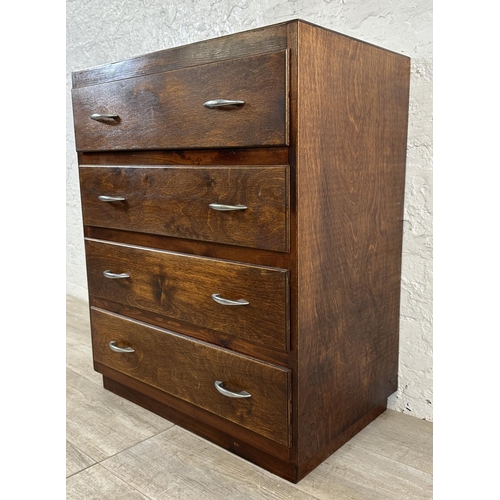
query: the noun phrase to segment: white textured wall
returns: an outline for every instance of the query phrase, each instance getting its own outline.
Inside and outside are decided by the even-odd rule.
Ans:
[[[305,20],[409,56],[412,60],[411,88],[402,287],[399,391],[389,399],[389,407],[432,421],[432,33],[432,0],[242,0],[67,0],[67,277],[67,293],[86,299],[87,293],[83,246],[83,237],[70,97],[72,71],[171,47],[297,18]]]

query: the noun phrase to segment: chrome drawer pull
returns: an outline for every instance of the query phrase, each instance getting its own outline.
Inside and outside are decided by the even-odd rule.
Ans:
[[[109,341],[109,346],[112,351],[120,353],[132,353],[136,351],[133,348],[129,347],[119,347],[116,345],[116,341],[111,341],[110,343]]]
[[[95,113],[90,116],[90,117],[92,120],[99,121],[105,121],[111,119],[115,120],[119,118],[120,117],[116,114],[105,114]]]
[[[220,296],[220,294],[212,294],[212,299],[216,302],[223,305],[232,306],[240,306],[249,305],[249,302],[243,299],[240,299],[236,301],[225,299]]]
[[[110,279],[122,279],[129,278],[129,274],[125,273],[119,273],[121,274],[113,273],[109,270],[107,270],[103,272],[103,276]]]
[[[241,391],[237,393],[226,389],[223,386],[223,382],[221,381],[215,381],[215,386],[218,391],[223,395],[227,397],[234,398],[247,398],[251,397],[251,394],[245,391]]]
[[[226,211],[243,210],[247,209],[247,206],[243,205],[228,205],[213,203],[209,204],[210,209],[211,208],[218,211]]]
[[[206,101],[203,105],[206,107],[211,109],[220,107],[235,106],[240,106],[246,103],[244,102],[246,101],[238,100],[214,99],[216,100],[212,100]]]
[[[113,196],[101,195],[97,197],[101,201],[106,202],[125,201],[125,198],[123,197],[117,196]]]

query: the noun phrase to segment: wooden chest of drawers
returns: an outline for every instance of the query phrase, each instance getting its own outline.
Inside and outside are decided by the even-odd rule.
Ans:
[[[106,388],[158,414],[295,483],[386,409],[387,397],[397,389],[400,276],[409,79],[409,58],[298,20],[167,50],[73,73],[73,108],[80,177],[94,361]]]

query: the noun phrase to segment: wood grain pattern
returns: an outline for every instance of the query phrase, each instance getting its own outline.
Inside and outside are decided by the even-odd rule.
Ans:
[[[225,244],[221,245],[216,242],[211,242],[135,232],[90,226],[84,226],[84,234],[86,238],[96,239],[147,247],[214,258],[282,268],[289,268],[293,260],[292,256],[288,253],[277,252]]]
[[[408,105],[409,59],[304,23],[299,23],[298,41],[297,182],[298,224],[296,236],[298,258],[298,333],[297,414],[299,462],[304,463],[374,408],[385,405],[387,398],[397,387],[399,304],[404,181]]]
[[[216,167],[176,166],[162,167],[93,167],[81,166],[79,170],[84,224],[154,234],[158,234],[287,252],[289,245],[288,214],[288,167],[242,167],[234,166]],[[246,210],[218,211],[208,207],[212,203],[247,206]],[[104,202],[99,200],[99,195],[122,196],[126,201]]]
[[[290,353],[285,351],[278,351],[261,344],[256,344],[240,337],[223,332],[213,330],[203,326],[196,325],[134,307],[94,296],[90,296],[90,305],[155,326],[169,330],[228,349],[243,354],[254,357],[261,360],[286,367],[290,367]],[[87,356],[78,367],[81,370],[85,369],[85,373],[91,370],[88,362],[91,356]],[[84,353],[79,353],[82,359]],[[68,346],[67,349],[73,348]],[[85,361],[85,368],[83,365]]]
[[[260,54],[279,51],[287,48],[287,22],[256,29],[171,48],[88,69],[72,72],[73,88],[76,88],[129,78],[157,73],[229,59],[240,58]]]
[[[104,365],[97,364],[95,368],[103,374],[104,387],[113,392],[185,428],[254,463],[293,483],[298,483],[323,461],[340,448],[384,411],[384,407],[378,407],[374,409],[353,425],[338,436],[323,449],[307,462],[297,465],[293,457],[288,455],[285,450],[293,454],[293,449],[285,448],[275,443],[270,446],[258,436],[254,437],[242,434],[239,430],[220,424],[216,416],[212,419],[200,414],[198,410],[191,409],[188,403],[179,403],[168,399],[169,395],[159,391],[149,385],[145,385],[136,379],[130,379],[125,375],[118,374]]]
[[[196,405],[285,445],[289,444],[289,370],[244,356],[198,341],[113,314],[93,308],[91,314],[94,358],[97,362],[113,368]],[[214,387],[215,380],[223,381],[227,389],[238,392],[244,390],[251,394],[250,398],[236,399],[221,395]],[[108,347],[109,341],[116,341],[118,346],[130,346],[136,351],[131,353],[115,353]]]
[[[144,165],[250,165],[288,165],[288,155],[289,149],[285,147],[257,147],[251,148],[198,149],[194,150],[149,150],[127,151],[83,152],[78,153],[78,165],[106,165],[113,166],[127,165],[131,166]]]
[[[87,274],[90,294],[99,297],[128,305],[218,331],[225,332],[274,349],[286,350],[288,345],[288,270],[242,264],[118,244],[86,240]],[[229,300],[245,299],[250,304],[243,306],[227,306],[216,303],[212,298],[212,294],[218,294]],[[102,275],[107,270],[116,273],[126,273],[131,277],[126,279],[108,279]]]
[[[167,393],[128,375],[96,362],[95,369],[102,374],[104,388],[118,394],[126,399],[163,417],[170,421],[212,441],[237,454],[242,456],[240,451],[246,450],[249,454],[258,456],[260,453],[286,463],[290,461],[290,448],[229,420]]]
[[[406,134],[408,114],[409,58],[296,19],[287,23],[152,54],[73,74],[74,92],[106,96],[109,89],[123,88],[121,99],[136,91],[145,98],[145,110],[161,121],[166,93],[158,92],[159,81],[175,76],[174,95],[189,96],[201,89],[196,75],[213,75],[213,83],[222,75],[224,90],[248,84],[251,92],[258,92],[261,78],[279,102],[270,102],[268,131],[254,121],[209,123],[212,129],[205,134],[204,124],[180,120],[173,136],[166,134],[146,115],[147,133],[131,130],[119,136],[101,139],[102,151],[81,150],[78,155],[82,172],[98,172],[99,184],[117,185],[105,172],[121,172],[138,192],[145,189],[144,173],[176,170],[194,205],[200,198],[193,172],[209,172],[218,176],[215,185],[226,195],[236,174],[237,184],[251,198],[253,186],[251,176],[240,175],[244,168],[256,168],[260,175],[278,180],[277,169],[286,169],[286,248],[282,238],[282,216],[257,216],[257,236],[252,228],[242,230],[237,239],[228,240],[224,227],[216,224],[205,233],[200,220],[183,212],[189,205],[180,200],[173,212],[182,218],[174,232],[154,233],[153,216],[142,207],[124,225],[117,225],[113,213],[99,214],[99,206],[92,207],[94,222],[86,217],[84,231],[87,240],[90,304],[147,324],[155,331],[159,327],[189,336],[194,343],[204,341],[229,354],[231,349],[287,369],[289,425],[286,438],[291,447],[253,431],[140,380],[96,361],[94,367],[104,375],[106,388],[176,422],[292,482],[298,482],[384,410],[389,395],[397,388],[399,303]],[[232,300],[255,293],[250,303],[258,305],[245,320],[235,309],[215,313],[210,298],[213,284],[226,286]],[[127,282],[104,282],[101,273],[110,261],[119,273],[132,263],[140,278]],[[223,112],[210,116],[243,116],[244,107],[232,114]],[[82,181],[84,197],[92,190]],[[174,103],[181,110],[184,96]],[[115,134],[123,123],[108,129]],[[256,61],[269,61],[268,67]]]
[[[83,442],[92,439],[93,449],[105,449],[104,445],[123,425],[127,426],[126,436],[135,435],[139,426],[144,427],[144,408],[161,415],[179,426],[170,427],[165,431],[157,429],[155,434],[132,443],[105,461],[106,467],[135,489],[144,493],[153,480],[163,492],[165,484],[176,481],[179,474],[188,478],[199,496],[203,496],[204,488],[213,484],[213,474],[222,469],[226,488],[235,488],[234,495],[242,491],[240,481],[248,481],[248,495],[255,495],[255,484],[270,498],[285,492],[291,498],[307,498],[306,493],[318,498],[344,500],[432,498],[432,423],[420,420],[409,415],[388,410],[296,485],[288,485],[276,477],[240,460],[181,430],[180,425],[235,454],[268,470],[280,471],[280,476],[284,477],[292,470],[289,480],[294,481],[293,466],[288,463],[288,454],[281,451],[290,449],[230,422],[218,427],[215,422],[223,419],[182,401],[186,406],[181,413],[175,404],[166,404],[152,398],[155,389],[135,380],[137,391],[128,387],[130,378],[123,376],[121,385],[109,379],[103,380],[107,391],[95,384],[90,396],[96,403],[89,412],[88,397],[67,397],[67,424],[69,429],[78,429],[79,436],[87,436]],[[88,313],[88,304],[68,295],[67,306],[68,338],[86,340],[85,347],[90,348],[90,331],[88,326],[83,336],[80,318]],[[95,498],[101,500],[107,486],[100,481],[88,486],[89,476],[77,473],[70,482],[68,499],[81,498],[92,488]],[[85,391],[88,384],[84,377],[74,374],[67,379],[68,387],[78,387],[78,393]],[[166,468],[174,453],[180,453],[186,460],[182,466],[172,471]],[[108,418],[112,416],[113,427],[106,433],[95,431],[103,427],[103,418]],[[170,447],[172,431],[185,436],[181,443],[175,440],[175,447]],[[124,401],[119,406],[115,393],[137,404],[131,405]],[[73,352],[68,352],[67,363],[74,365]],[[129,421],[133,423],[132,434],[128,433]],[[192,409],[207,414],[203,418]],[[117,380],[116,371],[108,374]],[[168,395],[156,389],[156,394]]]
[[[76,150],[81,151],[153,149],[208,148],[218,147],[279,146],[288,144],[287,51],[282,51],[246,58],[219,62],[87,87],[72,90]],[[244,105],[210,109],[203,106],[204,102],[214,99],[243,100]],[[96,121],[89,118],[94,113],[119,115],[117,120]]]
[[[295,445],[292,451],[291,459],[295,464],[299,464],[298,434],[299,424],[297,419],[298,415],[298,399],[297,395],[298,383],[298,356],[297,347],[299,343],[299,334],[297,317],[299,308],[297,261],[299,257],[296,243],[298,214],[297,193],[297,150],[299,146],[297,142],[298,138],[297,130],[298,120],[298,75],[299,71],[298,60],[298,22],[290,22],[288,26],[288,37],[290,49],[290,58],[289,62],[290,72],[290,95],[289,99],[290,129],[289,163],[290,173],[290,262],[289,266],[290,272],[290,349],[291,353],[289,366],[292,370],[292,385],[293,389],[292,404],[292,414],[294,419],[292,423],[292,441]],[[296,480],[297,472],[294,479]]]

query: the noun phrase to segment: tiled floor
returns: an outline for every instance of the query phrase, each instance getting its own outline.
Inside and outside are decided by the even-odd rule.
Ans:
[[[387,411],[295,486],[233,455],[179,427],[103,389],[100,376],[92,368],[88,312],[87,303],[68,296],[67,301],[67,500],[151,500],[184,499],[243,500],[257,499],[346,500],[403,500],[432,498],[432,424],[394,411]]]

